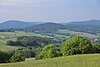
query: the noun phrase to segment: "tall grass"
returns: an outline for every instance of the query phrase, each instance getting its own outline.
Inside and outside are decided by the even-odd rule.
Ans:
[[[22,62],[14,63],[4,64],[0,64],[0,67],[100,67],[100,54],[90,54],[86,55],[82,55],[70,56],[55,58],[51,59],[37,60],[31,59],[26,59],[26,61]]]

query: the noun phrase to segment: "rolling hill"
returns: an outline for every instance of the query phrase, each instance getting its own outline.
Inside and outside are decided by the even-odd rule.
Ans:
[[[48,22],[46,23],[33,26],[27,27],[23,30],[27,31],[38,32],[46,33],[50,33],[55,32],[59,29],[65,29],[66,27],[64,25],[55,23]]]
[[[87,21],[73,22],[67,23],[65,24],[67,29],[74,31],[83,32],[94,34],[96,34],[100,33],[100,20],[89,20],[91,21]]]
[[[25,31],[32,32],[47,33],[54,33],[58,31],[60,29],[65,29],[78,32],[83,32],[93,34],[97,35],[95,34],[100,34],[100,20],[95,20],[83,21],[73,22],[63,24],[63,23],[58,24],[60,23],[56,23],[46,22],[48,23],[42,22],[26,22],[14,20],[10,20],[3,23],[0,23],[0,29],[11,29],[11,28],[15,29],[19,29],[19,28]]]
[[[41,24],[41,22],[27,22],[15,20],[11,20],[1,23],[0,24],[0,29],[9,29],[13,28],[17,29],[18,28],[22,28],[27,27],[33,25]]]

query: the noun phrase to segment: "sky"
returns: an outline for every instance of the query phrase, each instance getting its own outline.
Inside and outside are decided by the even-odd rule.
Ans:
[[[96,19],[100,20],[100,0],[0,0],[0,22],[3,22],[9,20],[14,20],[29,21],[35,21],[50,22],[59,22],[57,23],[64,22],[76,21],[85,20],[89,20]]]

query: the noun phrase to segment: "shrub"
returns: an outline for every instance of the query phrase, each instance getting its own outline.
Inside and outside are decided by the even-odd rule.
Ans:
[[[9,62],[10,56],[8,53],[0,51],[0,63],[5,63]]]
[[[75,36],[71,38],[70,38],[63,43],[61,47],[61,51],[62,55],[72,55],[79,54],[90,53],[90,52],[92,49],[92,44],[89,42],[90,41],[85,38],[80,36]]]
[[[10,62],[16,62],[25,61],[25,57],[23,53],[20,53],[13,55],[10,60]]]
[[[56,57],[56,47],[52,44],[48,45],[47,45],[39,51],[40,52],[36,55],[36,59],[43,59]]]

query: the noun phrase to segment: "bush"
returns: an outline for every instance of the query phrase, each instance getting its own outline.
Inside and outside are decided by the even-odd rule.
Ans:
[[[100,44],[94,43],[92,45],[93,49],[93,53],[100,53]]]
[[[37,54],[35,59],[43,59],[56,57],[57,53],[56,52],[56,47],[52,44],[48,45],[47,44],[44,48],[40,49],[39,53]]]
[[[15,55],[11,57],[10,62],[16,62],[25,61],[25,57],[23,53],[17,53],[19,54],[15,54]]]
[[[9,62],[10,56],[8,53],[0,51],[0,63],[5,63]]]
[[[90,41],[85,38],[80,36],[75,36],[71,38],[70,38],[63,43],[61,47],[61,51],[62,55],[72,55],[79,54],[92,53],[90,52],[92,49],[92,44],[89,42]]]

